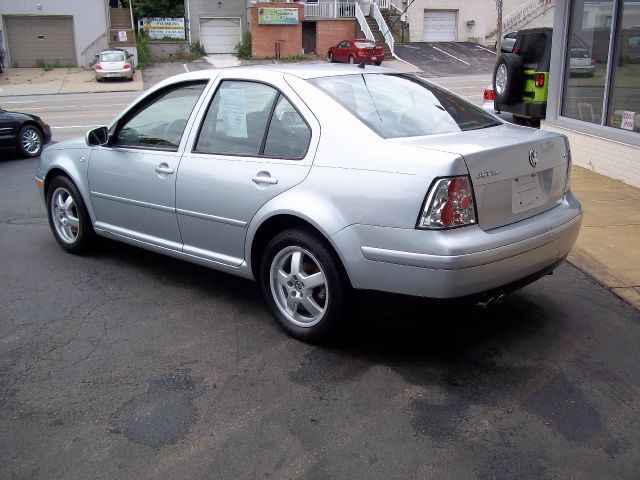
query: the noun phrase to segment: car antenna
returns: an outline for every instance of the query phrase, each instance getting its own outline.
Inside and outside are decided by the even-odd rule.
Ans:
[[[408,9],[410,5],[414,2],[414,0],[410,0],[405,8],[398,17],[388,29],[386,33],[382,35],[381,39],[375,43],[374,47],[370,50],[366,57],[358,64],[358,67],[364,69],[366,62],[370,56],[373,52],[385,38],[386,35],[390,32],[392,27],[402,18]]]

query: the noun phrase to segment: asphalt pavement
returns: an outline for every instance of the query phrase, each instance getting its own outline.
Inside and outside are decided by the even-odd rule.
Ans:
[[[640,468],[639,359],[640,313],[592,277],[566,262],[552,275],[508,296],[498,308],[486,311],[476,307],[366,292],[353,297],[343,330],[328,345],[312,346],[287,338],[272,319],[255,283],[104,239],[89,256],[66,255],[53,240],[33,179],[37,161],[2,157],[0,167],[0,478],[33,479],[170,479],[248,478],[425,479],[635,479]],[[125,93],[7,98],[13,105],[36,109],[59,128],[53,135],[74,136],[81,122],[104,124],[138,93]],[[605,200],[632,202],[637,191],[598,182],[600,176],[579,171],[575,185],[594,213],[585,217],[585,225],[597,241],[607,241],[600,233],[613,226],[598,223],[606,211]],[[451,89],[474,96],[475,86],[451,78],[441,80]],[[601,248],[581,251],[589,258],[604,254]],[[486,72],[473,80],[482,86]]]
[[[492,74],[496,58],[495,51],[474,43],[464,42],[413,42],[404,44],[396,44],[396,53],[401,59],[414,65],[428,76],[433,77],[440,77],[461,76],[483,74]]]

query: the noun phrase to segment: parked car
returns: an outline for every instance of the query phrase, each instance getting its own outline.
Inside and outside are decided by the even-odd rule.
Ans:
[[[35,175],[45,205],[53,235],[64,251],[81,254],[101,235],[257,281],[276,319],[288,334],[306,340],[318,340],[338,324],[351,288],[383,291],[426,297],[492,301],[551,272],[565,259],[578,234],[582,215],[580,205],[570,191],[571,158],[566,136],[507,124],[463,99],[419,77],[379,67],[274,64],[193,72],[173,77],[154,86],[108,126],[91,129],[84,138],[58,143],[45,149]]]
[[[552,41],[552,28],[536,28],[521,30],[517,33],[512,53],[505,53],[498,57],[494,69],[493,82],[492,86],[495,93],[496,110],[512,113],[516,121],[537,126],[546,115],[549,73]]]
[[[510,32],[503,35],[501,43],[501,52],[510,53],[512,52],[515,42],[517,36],[517,32]],[[497,50],[497,41],[494,46],[494,50]]]
[[[570,52],[569,67],[570,75],[581,75],[592,76],[595,74],[596,66],[596,62],[592,59],[588,49],[580,47],[571,47]]]
[[[369,55],[367,62],[372,63],[376,65],[380,65],[384,59],[384,51],[382,46],[375,46],[375,41],[367,39],[348,39],[341,42],[336,46],[329,48],[327,57],[330,62],[344,62],[354,64],[359,64]],[[372,48],[374,51],[370,54]]]
[[[102,51],[96,58],[96,62],[94,66],[96,80],[99,82],[106,78],[125,78],[131,82],[134,76],[135,70],[133,55],[129,54],[126,50],[114,49]]]
[[[15,148],[20,155],[27,158],[36,157],[41,153],[43,146],[51,140],[51,129],[39,116],[23,113],[6,111],[0,108],[0,148]]]

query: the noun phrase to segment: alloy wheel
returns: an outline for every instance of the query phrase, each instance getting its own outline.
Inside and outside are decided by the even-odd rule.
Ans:
[[[21,142],[23,150],[29,154],[33,155],[37,154],[40,150],[42,142],[40,135],[36,130],[30,128],[25,130],[21,138]]]
[[[500,64],[496,72],[496,91],[499,95],[503,94],[506,88],[507,82],[507,69],[505,64]]]
[[[69,191],[66,188],[60,187],[56,189],[51,197],[50,210],[51,208],[51,216],[56,233],[61,240],[67,244],[72,244],[77,240],[80,228],[80,221],[75,202]]]
[[[300,327],[310,327],[319,323],[323,318],[329,304],[329,292],[326,274],[317,259],[307,250],[298,246],[291,246],[283,249],[273,258],[270,270],[270,283],[271,291],[277,307],[290,322]]]

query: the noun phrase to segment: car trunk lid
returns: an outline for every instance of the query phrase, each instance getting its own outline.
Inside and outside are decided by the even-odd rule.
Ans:
[[[525,219],[550,209],[559,204],[564,196],[567,178],[569,157],[567,144],[563,136],[543,131],[505,124],[497,127],[447,134],[399,139],[394,139],[402,143],[433,150],[445,151],[461,155],[466,163],[472,182],[477,209],[479,226],[485,230],[499,227]]]

